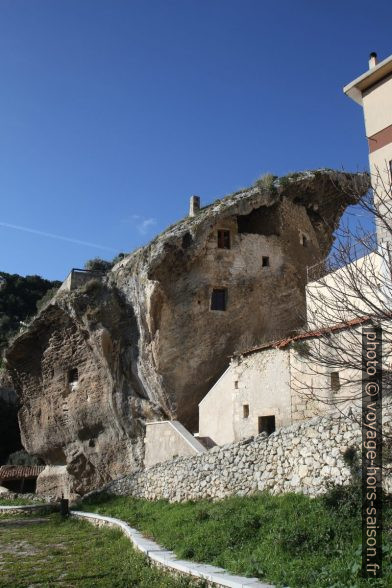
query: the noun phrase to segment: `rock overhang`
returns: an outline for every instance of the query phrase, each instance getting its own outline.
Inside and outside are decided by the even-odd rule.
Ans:
[[[298,172],[281,177],[272,176],[269,186],[260,186],[254,185],[216,200],[205,206],[194,216],[185,218],[170,226],[144,246],[131,253],[112,268],[112,275],[141,258],[147,259],[152,266],[166,253],[172,244],[177,247],[187,234],[191,236],[188,246],[184,249],[200,247],[200,238],[213,225],[235,215],[243,216],[262,206],[272,206],[284,198],[303,205],[311,215],[314,224],[321,223],[329,229],[332,225],[335,230],[346,207],[357,203],[370,189],[370,175],[365,172],[347,172],[328,169],[318,169]],[[332,234],[323,247],[328,248],[332,242]]]
[[[313,225],[318,236],[318,251],[326,255],[333,238],[333,231],[346,207],[357,202],[370,188],[369,175],[323,170],[315,170],[269,181],[228,196],[203,208],[193,217],[186,218],[165,230],[148,244],[122,260],[111,270],[101,286],[62,293],[37,315],[25,331],[15,338],[7,354],[15,366],[15,380],[32,359],[24,385],[25,410],[36,410],[31,404],[34,395],[31,380],[36,379],[35,388],[43,397],[46,393],[39,372],[43,365],[38,356],[44,352],[50,332],[58,331],[60,344],[63,325],[69,321],[81,336],[79,349],[89,362],[91,354],[84,349],[84,345],[90,347],[97,362],[95,388],[105,382],[102,396],[106,401],[98,420],[107,426],[107,443],[104,450],[86,440],[79,439],[77,459],[72,456],[75,444],[64,443],[68,469],[76,478],[85,465],[109,478],[141,463],[142,443],[133,450],[136,437],[141,438],[144,418],[176,418],[186,404],[198,402],[224,368],[224,363],[233,351],[232,346],[243,330],[249,329],[260,304],[256,294],[262,290],[265,280],[243,285],[234,277],[229,287],[238,288],[238,306],[232,319],[212,316],[207,306],[193,307],[191,302],[195,289],[201,285],[186,273],[196,264],[201,264],[206,272],[202,285],[208,306],[208,290],[210,282],[220,282],[221,273],[215,275],[214,262],[208,267],[206,244],[215,228],[236,220],[264,207],[271,209],[285,201],[307,211],[306,222]],[[301,302],[300,283],[295,285],[295,263],[290,258],[288,271],[276,274],[276,288],[286,288],[289,282],[290,301],[282,298],[282,309],[292,314],[293,302]],[[121,469],[111,469],[100,452],[108,451],[112,442],[122,445],[124,460],[133,455]],[[101,329],[106,328],[114,345],[113,361],[108,361],[98,336]],[[255,298],[248,322],[241,307],[243,297]],[[208,351],[203,357],[197,345],[214,345],[215,356]],[[98,475],[89,474],[84,487],[95,484]],[[232,337],[227,339],[219,335],[219,328],[225,334],[232,328]],[[259,316],[259,331],[268,318]],[[84,408],[81,403],[77,410],[84,415]],[[281,309],[277,307],[276,316],[281,316]],[[277,241],[276,235],[266,238]],[[53,388],[54,397],[60,393]],[[184,363],[184,356],[192,359]],[[287,323],[289,329],[297,326]],[[36,438],[41,435],[37,427]],[[292,219],[286,216],[286,224]]]

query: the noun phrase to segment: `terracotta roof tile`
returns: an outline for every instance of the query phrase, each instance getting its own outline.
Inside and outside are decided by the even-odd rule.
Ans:
[[[289,346],[292,342],[312,338],[319,337],[354,327],[363,323],[370,321],[372,317],[364,316],[323,328],[316,330],[303,332],[293,336],[269,342],[244,351],[235,353],[233,357],[243,356],[267,349],[275,348],[276,349],[283,349]]]
[[[34,478],[38,476],[43,470],[45,466],[23,466],[5,465],[0,467],[0,481],[9,480],[14,480],[26,478]]]

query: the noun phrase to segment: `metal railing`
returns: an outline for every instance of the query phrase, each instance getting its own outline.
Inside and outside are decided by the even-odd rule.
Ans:
[[[103,270],[95,270],[76,268],[72,268],[70,272],[71,273],[78,273],[104,275],[106,272]]]

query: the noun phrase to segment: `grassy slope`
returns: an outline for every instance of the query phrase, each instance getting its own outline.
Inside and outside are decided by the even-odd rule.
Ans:
[[[176,579],[148,565],[147,561],[143,555],[135,552],[128,541],[119,530],[101,528],[97,528],[86,522],[74,520],[62,521],[57,514],[46,518],[45,523],[22,526],[0,526],[0,587],[25,588],[37,584],[42,587],[56,586],[60,587],[95,588],[127,588],[133,586],[140,588],[185,588],[191,585],[187,579]]]
[[[372,586],[392,586],[392,566],[391,562],[392,542],[390,531],[384,533],[384,577],[382,581],[366,582],[360,578],[361,523],[359,513],[359,502],[355,491],[348,490],[337,496],[333,496],[327,501],[321,498],[311,499],[302,495],[289,494],[282,496],[263,494],[245,498],[235,497],[216,502],[203,501],[171,504],[164,501],[150,502],[129,497],[103,497],[83,503],[82,509],[111,515],[127,521],[168,548],[174,550],[178,556],[225,567],[235,573],[262,578],[279,585],[289,586],[293,588],[334,588]],[[384,528],[391,527],[391,507],[384,504]]]

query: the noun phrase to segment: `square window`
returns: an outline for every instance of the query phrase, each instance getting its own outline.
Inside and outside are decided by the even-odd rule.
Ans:
[[[228,230],[218,230],[217,235],[217,242],[218,248],[225,249],[229,249],[231,248],[230,235],[230,231]]]
[[[211,310],[214,310],[225,311],[227,306],[227,290],[225,289],[213,289],[211,297]]]
[[[243,418],[245,419],[249,417],[249,405],[243,405]]]
[[[339,372],[331,372],[330,376],[330,380],[331,390],[335,393],[337,393],[340,389],[340,381]]]
[[[270,260],[268,256],[263,256],[262,259],[262,267],[269,267],[270,265]]]

